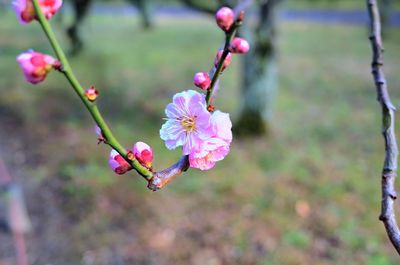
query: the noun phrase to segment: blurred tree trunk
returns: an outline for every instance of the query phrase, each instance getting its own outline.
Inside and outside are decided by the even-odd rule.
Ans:
[[[276,50],[276,24],[277,8],[278,4],[282,0],[271,0],[267,1],[260,1],[258,5],[259,19],[254,31],[250,31],[247,26],[243,28],[243,36],[251,42],[251,50],[244,56],[241,106],[239,118],[234,127],[234,131],[239,135],[257,135],[268,134],[272,115],[272,109],[277,88],[277,73]]]
[[[381,21],[382,33],[385,37],[387,35],[387,31],[390,26],[390,22],[392,14],[393,2],[393,0],[382,0],[380,9]]]
[[[217,6],[216,6],[214,1],[210,1],[208,2],[204,1],[188,0],[182,0],[182,3],[189,7],[197,10],[208,14],[213,15],[218,8]]]
[[[90,6],[92,2],[92,0],[72,0],[72,5],[74,12],[74,19],[73,23],[67,30],[67,35],[69,38],[72,45],[72,48],[71,53],[74,54],[78,53],[83,47],[83,42],[79,34],[79,26],[87,14]]]
[[[70,40],[72,45],[72,49],[71,53],[76,54],[80,52],[83,47],[83,42],[79,34],[79,27],[85,17],[86,17],[93,2],[93,0],[72,0],[72,5],[74,12],[74,20],[71,26],[67,30],[67,34]],[[151,0],[128,0],[126,1],[136,6],[139,12],[143,28],[148,29],[153,26],[153,4]]]
[[[152,1],[148,0],[129,0],[129,2],[136,6],[139,12],[141,19],[141,21],[143,28],[148,29],[152,27],[153,27],[154,23],[153,14],[153,6]]]

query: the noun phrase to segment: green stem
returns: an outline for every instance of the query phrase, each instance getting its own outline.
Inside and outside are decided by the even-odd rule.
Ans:
[[[84,92],[85,91],[75,76],[69,63],[61,47],[58,42],[50,25],[42,12],[37,0],[32,0],[38,20],[58,58],[62,64],[62,68],[61,70],[73,88],[76,93],[80,98],[94,120],[101,130],[107,144],[114,149],[142,176],[149,181],[153,177],[153,173],[148,169],[140,164],[136,159],[132,160],[127,158],[127,152],[123,146],[118,141],[112,133],[109,127],[106,123],[95,103],[90,101],[85,97]]]

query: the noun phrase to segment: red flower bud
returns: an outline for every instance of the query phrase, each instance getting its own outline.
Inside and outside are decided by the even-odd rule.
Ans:
[[[194,75],[194,80],[193,78],[194,85],[204,90],[206,90],[210,87],[211,81],[211,80],[207,72],[199,72]]]
[[[234,21],[234,14],[233,10],[227,7],[222,7],[216,12],[215,16],[216,22],[219,27],[226,32],[227,31],[229,30]]]
[[[16,58],[24,74],[27,81],[33,84],[36,84],[43,81],[46,77],[49,72],[53,69],[55,64],[60,63],[56,59],[49,55],[44,54],[36,52],[32,50],[26,52],[21,54]]]
[[[222,70],[223,70],[227,67],[228,67],[231,61],[231,53],[228,53],[223,64]],[[217,67],[219,62],[221,59],[223,52],[223,50],[219,50],[216,56],[214,63],[215,67]]]
[[[112,170],[116,173],[120,175],[121,175],[132,169],[132,168],[128,162],[116,151],[114,150],[115,149],[111,150],[109,158],[109,165]]]
[[[136,143],[135,143],[133,148],[133,152],[136,158],[141,164],[146,166],[147,167],[151,167],[151,166],[153,159],[153,152],[151,147],[145,143],[143,142],[138,142]]]
[[[96,90],[94,86],[92,86],[86,90],[84,94],[87,99],[92,102],[94,102],[98,96],[99,92]]]
[[[250,47],[249,43],[244,39],[242,38],[236,37],[231,41],[229,49],[232,53],[237,53],[241,54],[246,53],[249,51]]]
[[[37,18],[37,16],[33,5],[32,0],[14,0],[12,3],[17,16],[21,24],[26,24],[32,21]],[[59,9],[62,5],[62,0],[38,0],[38,4],[45,17],[49,20]]]

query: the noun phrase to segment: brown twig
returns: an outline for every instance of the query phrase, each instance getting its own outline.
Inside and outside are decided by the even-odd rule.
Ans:
[[[394,209],[394,202],[397,197],[394,186],[395,178],[397,174],[397,164],[398,148],[396,140],[394,125],[395,119],[395,108],[391,102],[383,69],[383,47],[381,35],[381,25],[378,6],[375,0],[367,0],[367,6],[370,19],[370,27],[371,33],[369,38],[371,42],[372,52],[372,75],[373,75],[379,102],[382,108],[382,132],[385,142],[385,157],[382,174],[382,192],[381,213],[379,218],[384,224],[388,235],[393,245],[400,255],[400,231],[396,219]]]

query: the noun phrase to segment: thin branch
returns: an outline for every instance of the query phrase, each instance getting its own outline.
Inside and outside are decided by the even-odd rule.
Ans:
[[[231,41],[235,35],[242,22],[244,14],[242,10],[238,16],[235,22],[231,27],[231,28],[226,34],[225,42],[223,52],[221,58],[218,63],[216,67],[213,67],[212,72],[212,78],[211,82],[210,87],[207,92],[206,99],[207,108],[212,107],[212,97],[214,89],[221,74],[222,74],[224,62],[229,52],[229,45]],[[149,181],[148,188],[154,191],[160,189],[168,183],[173,179],[181,174],[186,171],[189,167],[189,158],[187,155],[183,155],[179,161],[170,167],[162,171],[154,173],[153,178]]]
[[[207,107],[210,107],[212,103],[212,98],[213,92],[219,78],[223,71],[223,65],[225,60],[229,53],[229,47],[230,43],[235,36],[238,29],[241,25],[244,17],[244,11],[242,11],[237,14],[235,21],[231,27],[227,33],[226,31],[225,42],[222,54],[217,66],[212,69],[213,76],[211,82],[210,87],[207,91],[206,98]]]
[[[98,126],[99,126],[105,139],[105,143],[112,147],[114,149],[142,176],[147,180],[149,180],[153,177],[153,173],[148,169],[140,164],[136,159],[128,159],[126,150],[118,141],[113,134],[101,114],[95,103],[88,100],[84,95],[84,90],[77,79],[72,70],[63,50],[58,42],[50,25],[42,12],[37,0],[33,0],[33,3],[39,22],[43,29],[50,43],[62,65],[62,72],[70,83],[76,93],[80,98]]]
[[[384,224],[388,235],[393,245],[400,255],[400,231],[396,220],[394,208],[394,202],[397,197],[394,185],[395,179],[397,175],[397,164],[398,148],[395,133],[395,108],[391,102],[383,69],[383,54],[384,50],[381,35],[381,25],[378,6],[376,0],[366,0],[370,21],[370,29],[371,33],[369,38],[371,43],[372,51],[372,72],[380,105],[382,109],[382,132],[385,143],[385,158],[383,167],[381,185],[382,183],[382,192],[381,213],[379,218]]]
[[[180,160],[169,168],[159,172],[155,172],[153,178],[149,181],[148,186],[149,190],[155,191],[162,188],[163,187],[172,180],[183,173],[183,172],[187,171],[190,166],[189,162],[189,158],[187,155],[183,156],[182,156]]]
[[[38,20],[51,45],[62,65],[61,71],[67,79],[85,106],[100,129],[105,139],[104,142],[115,150],[143,177],[148,181],[148,188],[154,191],[160,189],[177,176],[186,171],[189,167],[189,160],[187,155],[181,157],[180,160],[170,167],[159,172],[154,172],[140,164],[140,163],[137,159],[128,157],[128,153],[112,133],[110,129],[101,114],[95,103],[88,100],[84,94],[85,91],[75,76],[69,63],[61,47],[56,38],[51,26],[42,12],[37,0],[32,0]],[[224,50],[220,60],[213,74],[211,87],[207,93],[206,98],[207,107],[209,107],[212,93],[215,85],[222,72],[223,63],[228,53],[229,43],[233,38],[242,22],[243,18],[243,13],[240,14],[231,28],[226,34]]]

